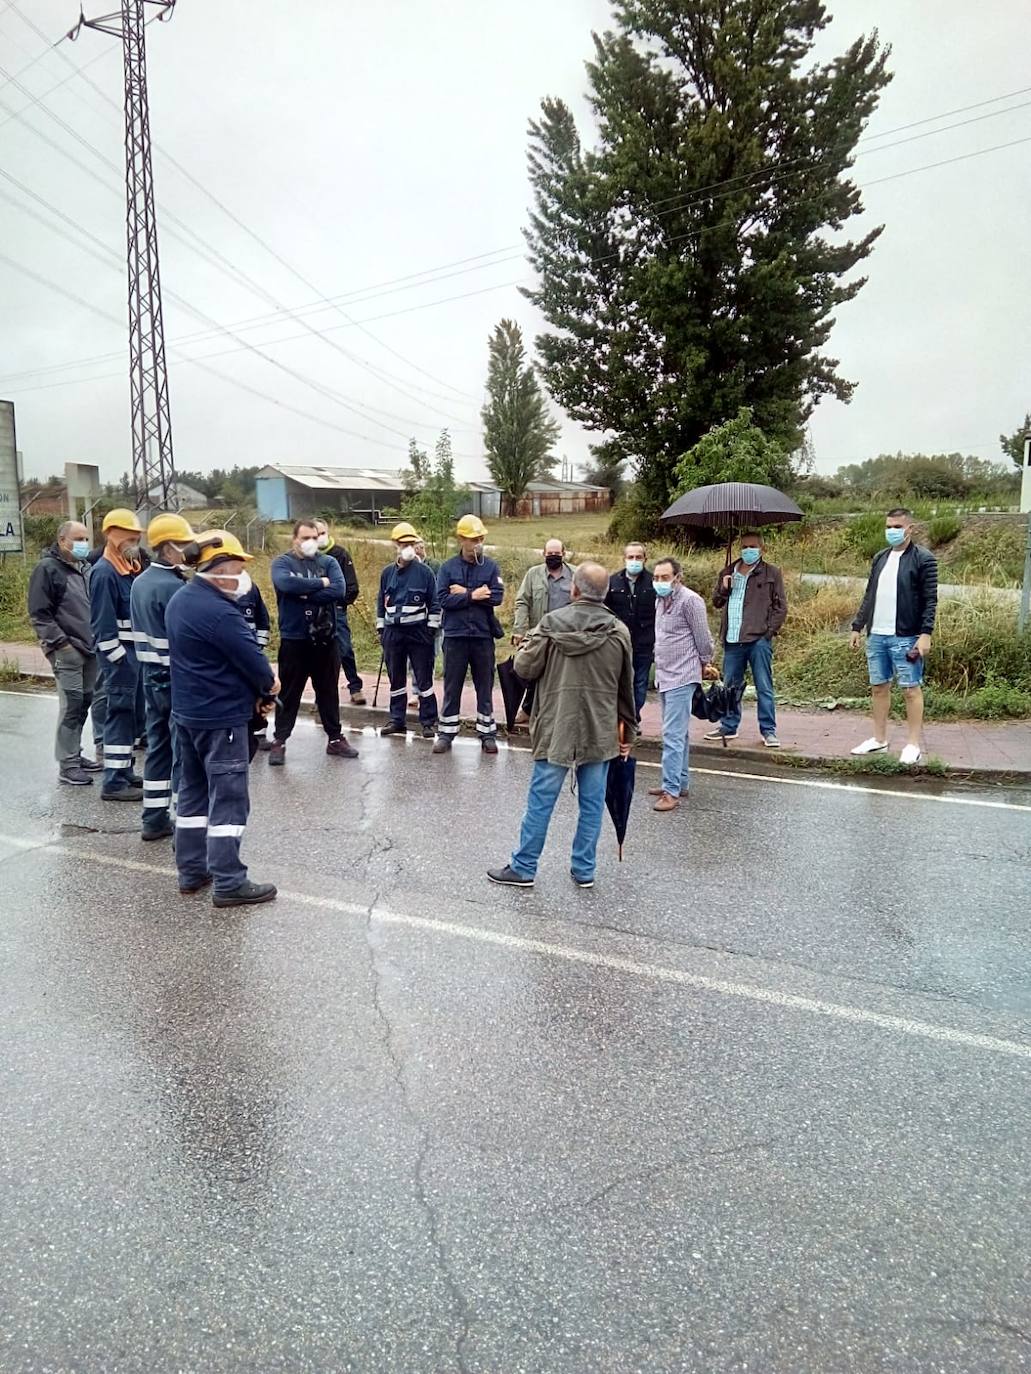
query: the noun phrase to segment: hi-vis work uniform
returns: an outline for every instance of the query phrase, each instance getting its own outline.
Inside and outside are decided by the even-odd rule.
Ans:
[[[139,672],[135,637],[131,622],[130,598],[133,575],[119,572],[107,557],[101,557],[94,566],[89,583],[91,620],[107,701],[103,744],[105,769],[103,781],[105,791],[117,791],[130,785],[136,729],[137,694],[139,686]]]
[[[143,686],[146,718],[147,750],[143,774],[144,791],[142,825],[143,833],[163,831],[169,820],[169,811],[178,789],[178,753],[175,728],[172,720],[170,659],[166,625],[166,611],[169,601],[186,586],[186,578],[178,569],[155,561],[131,585],[130,614]]]
[[[435,637],[441,623],[441,610],[434,574],[422,563],[415,559],[409,563],[395,563],[383,569],[377,601],[377,627],[381,632],[383,652],[390,685],[390,719],[393,724],[404,726],[407,698],[407,675],[409,662],[419,701],[419,717],[421,725],[432,726],[437,722],[438,712],[433,680]]]
[[[172,678],[172,713],[178,729],[180,776],[176,823],[175,852],[180,888],[193,889],[211,875],[216,895],[231,892],[247,880],[247,870],[240,860],[240,848],[249,812],[249,762],[248,725],[259,697],[270,694],[275,675],[240,608],[213,584],[197,576],[167,605],[166,620]]]

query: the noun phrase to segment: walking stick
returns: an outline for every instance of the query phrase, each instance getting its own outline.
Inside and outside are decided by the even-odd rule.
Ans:
[[[372,705],[374,709],[377,705],[378,697],[378,692],[380,688],[385,660],[385,656],[381,648],[381,655]]]

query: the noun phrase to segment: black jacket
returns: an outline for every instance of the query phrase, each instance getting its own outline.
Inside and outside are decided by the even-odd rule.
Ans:
[[[28,609],[30,618],[44,652],[48,656],[69,644],[84,655],[92,655],[94,651],[94,636],[92,631],[88,582],[89,569],[64,557],[56,542],[40,559],[31,574],[28,592]]]
[[[933,634],[936,615],[938,578],[937,562],[931,551],[911,542],[900,558],[897,586],[896,635],[908,637]],[[869,630],[872,624],[879,577],[891,550],[886,548],[874,556],[867,585],[861,605],[851,627],[854,631]]]
[[[355,567],[348,549],[336,543],[334,543],[323,552],[335,559],[339,565],[344,578],[346,589],[346,596],[341,604],[345,609],[358,599],[360,587]]]
[[[626,626],[630,632],[634,656],[639,658],[645,656],[653,656],[655,640],[655,594],[653,588],[652,574],[645,568],[638,576],[634,587],[625,569],[611,575],[608,594],[605,603]]]

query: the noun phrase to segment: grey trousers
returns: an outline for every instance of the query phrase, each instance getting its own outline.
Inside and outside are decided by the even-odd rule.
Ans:
[[[51,656],[51,664],[57,685],[59,698],[59,714],[55,745],[55,755],[60,766],[68,766],[80,756],[82,729],[90,709],[97,678],[97,661],[94,655],[84,655],[67,644]]]

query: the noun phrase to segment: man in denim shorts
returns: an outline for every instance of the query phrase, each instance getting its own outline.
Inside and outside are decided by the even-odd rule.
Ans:
[[[887,513],[885,535],[887,547],[875,555],[863,600],[852,626],[851,647],[858,649],[864,628],[868,633],[866,651],[872,694],[873,735],[850,752],[859,756],[885,751],[888,745],[888,723],[892,679],[896,679],[905,696],[908,738],[899,760],[908,766],[920,762],[923,715],[922,684],[924,660],[930,649],[937,607],[937,562],[929,550],[912,542],[913,513],[901,507]]]

